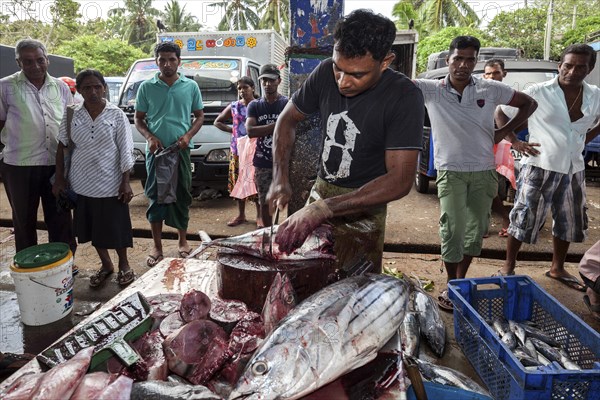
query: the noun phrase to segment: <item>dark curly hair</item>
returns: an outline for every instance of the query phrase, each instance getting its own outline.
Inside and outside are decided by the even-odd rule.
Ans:
[[[368,53],[377,61],[382,61],[390,51],[396,34],[396,27],[392,21],[380,14],[374,14],[371,10],[359,9],[352,12],[347,16],[342,18],[336,25],[334,32],[335,50],[348,58],[362,57]]]
[[[158,56],[160,52],[164,52],[168,53],[172,52],[176,54],[177,58],[181,58],[181,49],[178,45],[173,42],[165,42],[167,41],[156,44],[154,52],[155,58],[158,58]]]
[[[596,61],[597,55],[595,50],[590,46],[586,44],[574,44],[567,46],[563,51],[561,55],[560,62],[564,62],[564,59],[567,54],[574,54],[589,55],[589,62],[588,64],[590,71],[594,69]]]
[[[474,48],[478,54],[481,46],[480,41],[476,38],[472,36],[459,36],[454,38],[451,43],[449,47],[449,53],[451,56],[455,49],[462,50],[468,48]]]

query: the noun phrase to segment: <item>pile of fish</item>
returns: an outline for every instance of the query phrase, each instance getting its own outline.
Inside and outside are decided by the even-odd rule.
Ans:
[[[400,330],[405,353],[410,356],[418,357],[420,348],[420,342],[419,337],[423,336],[433,352],[438,357],[442,357],[445,349],[446,335],[445,325],[442,319],[435,299],[423,290],[418,280],[409,280],[410,290],[409,312],[407,312]]]
[[[253,355],[240,379],[230,395],[230,399],[296,399],[308,394],[374,359],[379,351],[396,333],[402,322],[408,301],[408,287],[404,281],[384,275],[362,275],[348,278],[328,286],[313,295],[294,308],[265,339]]]
[[[562,368],[569,370],[581,370],[581,367],[571,360],[566,350],[552,337],[537,327],[535,323],[528,321],[518,322],[501,317],[497,317],[490,324],[493,330],[504,344],[509,348],[524,367],[535,369],[539,367],[546,366],[554,362],[558,363]]]
[[[119,376],[102,372],[86,374],[94,351],[94,347],[89,347],[80,351],[71,359],[44,373],[27,374],[20,377],[2,394],[1,398],[5,400],[38,399],[62,399],[85,400],[126,400],[130,398],[133,380],[125,376]]]
[[[263,228],[241,235],[227,238],[217,239],[205,242],[191,253],[189,258],[197,257],[211,247],[226,248],[236,253],[252,256],[263,259],[270,260],[290,261],[297,260],[326,259],[335,259],[334,250],[333,234],[331,226],[326,225],[322,225],[316,228],[306,239],[301,247],[288,254],[279,250],[279,245],[272,239],[277,235],[278,225],[274,225],[273,227]]]

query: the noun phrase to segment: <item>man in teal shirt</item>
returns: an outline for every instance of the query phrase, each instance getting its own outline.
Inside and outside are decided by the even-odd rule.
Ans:
[[[189,210],[192,200],[190,191],[191,185],[191,168],[190,149],[193,145],[193,137],[200,129],[204,120],[203,105],[200,91],[196,83],[177,72],[181,59],[181,51],[179,46],[171,42],[162,42],[155,47],[155,59],[160,72],[140,85],[136,99],[135,127],[147,139],[146,154],[146,166],[148,175],[145,192],[150,201],[149,207],[146,214],[151,226],[154,248],[147,260],[147,264],[150,268],[163,259],[162,239],[162,229],[163,221],[169,226],[176,228],[179,236],[178,247],[180,257],[188,256],[191,249],[186,238],[189,219]],[[177,142],[180,157],[179,162],[176,202],[167,204],[160,204],[157,200],[157,188],[155,168],[155,152]],[[195,116],[194,122],[190,122],[190,114]]]

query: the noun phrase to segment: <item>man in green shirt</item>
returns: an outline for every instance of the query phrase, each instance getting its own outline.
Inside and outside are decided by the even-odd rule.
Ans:
[[[193,145],[193,137],[200,129],[204,120],[203,105],[200,91],[196,83],[177,72],[181,59],[181,50],[174,42],[164,42],[157,45],[155,51],[155,60],[160,72],[140,85],[136,99],[135,127],[147,139],[146,154],[146,166],[148,175],[145,192],[150,201],[149,207],[146,214],[151,226],[154,248],[147,260],[147,265],[151,267],[157,264],[163,257],[162,240],[161,242],[163,221],[169,226],[176,228],[179,236],[178,247],[180,257],[186,257],[191,250],[186,238],[189,219],[189,210],[192,200],[190,191],[191,185],[191,168],[190,149]],[[175,203],[163,204],[158,202],[157,185],[155,167],[155,152],[169,146],[177,142],[180,157]],[[190,114],[196,118],[191,123]]]

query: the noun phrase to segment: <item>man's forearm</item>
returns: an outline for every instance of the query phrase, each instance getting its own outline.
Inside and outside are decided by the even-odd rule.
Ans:
[[[147,140],[154,135],[151,131],[150,131],[146,122],[144,119],[136,118],[134,120],[136,129],[137,129],[140,134]]]
[[[280,119],[275,125],[273,143],[273,181],[279,183],[287,183],[289,180],[289,165],[292,151],[295,140],[296,125],[296,121],[289,119]]]
[[[198,133],[202,126],[204,121],[204,116],[195,119],[191,127],[190,128],[186,133],[187,134],[191,137],[193,137]]]
[[[274,133],[275,127],[275,123],[272,124],[260,126],[257,125],[250,127],[247,128],[247,133],[250,138],[261,137],[265,137],[270,135]]]

